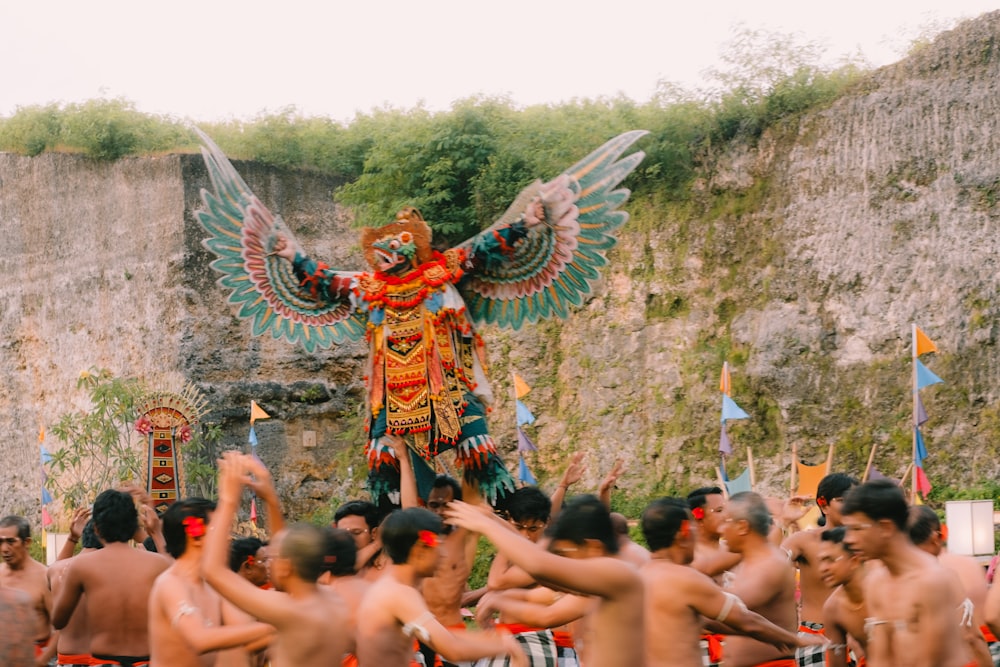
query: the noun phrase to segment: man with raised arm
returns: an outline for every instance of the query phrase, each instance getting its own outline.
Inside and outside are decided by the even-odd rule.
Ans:
[[[867,663],[873,667],[904,665],[908,667],[966,667],[972,659],[960,626],[965,620],[961,586],[954,574],[945,569],[935,558],[919,549],[912,543],[906,530],[907,504],[902,491],[892,482],[877,479],[855,487],[847,494],[841,511],[843,524],[846,530],[845,545],[866,559],[879,559],[885,567],[873,569],[866,577],[864,595],[870,616],[867,620]]]
[[[148,614],[148,600],[156,578],[171,565],[162,555],[131,547],[129,543],[139,528],[139,516],[131,494],[112,489],[102,492],[95,500],[92,513],[95,530],[105,548],[73,557],[71,563],[57,579],[57,592],[53,608],[53,625],[59,629],[64,628],[81,600],[86,613],[90,637],[90,652],[94,659],[93,664],[128,667],[148,665],[150,648]]]
[[[727,503],[723,522],[722,535],[731,550],[741,555],[741,562],[733,571],[732,579],[726,589],[743,601],[747,607],[783,629],[793,632],[797,629],[795,598],[795,572],[785,552],[767,539],[772,525],[772,518],[764,499],[756,493],[744,492],[733,495]],[[791,651],[786,648],[781,649],[749,637],[730,635],[726,638],[724,655],[726,667],[753,667],[763,665],[770,667],[795,667],[796,663]]]
[[[262,464],[252,457],[228,451],[219,462],[219,502],[207,532],[202,569],[208,583],[234,605],[261,621],[274,627],[276,632],[270,651],[273,667],[324,667],[341,662],[347,651],[348,638],[344,629],[348,615],[343,602],[329,587],[316,584],[324,563],[324,541],[321,529],[307,524],[296,524],[276,534],[271,543],[271,579],[276,591],[262,590],[228,568],[229,527],[234,519],[243,489],[253,481],[250,475],[260,478],[264,473]]]
[[[357,656],[361,667],[408,667],[413,659],[416,639],[447,660],[456,662],[500,655],[511,655],[514,665],[522,667],[527,664],[517,641],[509,634],[493,634],[466,632],[453,633],[436,619],[417,589],[421,580],[433,574],[439,568],[442,526],[440,518],[432,512],[419,508],[411,508],[391,513],[382,524],[381,535],[384,548],[392,561],[384,576],[373,584],[362,601],[358,613]]]
[[[57,640],[57,665],[61,667],[79,667],[90,665],[92,660],[90,653],[90,634],[87,622],[87,613],[85,604],[78,604],[68,623],[59,633]],[[82,548],[80,555],[90,553],[103,547],[96,534],[92,520],[88,520],[91,511],[87,508],[76,512],[70,527],[70,534],[67,544],[79,543]],[[58,560],[49,567],[47,574],[53,597],[59,593],[59,586],[64,577],[65,569],[72,565],[72,549],[68,549],[69,555],[65,558]]]
[[[857,667],[865,666],[865,649],[867,642],[864,624],[869,612],[864,597],[864,586],[866,569],[860,556],[848,549],[844,543],[846,529],[842,526],[824,530],[820,535],[821,539],[817,562],[822,581],[832,590],[824,605],[822,620],[825,634],[831,645],[827,655],[827,667],[847,667],[849,656],[853,653]]]
[[[686,501],[674,498],[661,498],[650,503],[642,514],[642,531],[652,551],[652,560],[640,570],[646,587],[646,625],[656,630],[646,634],[646,667],[700,667],[703,663],[699,641],[706,618],[770,644],[787,653],[800,643],[797,635],[772,623],[759,614],[749,611],[733,593],[725,592],[708,576],[689,567],[694,558],[696,539],[693,519]]]
[[[823,582],[819,572],[819,552],[823,528],[794,532],[782,542],[782,546],[788,553],[799,572],[800,605],[799,614],[799,628],[801,632],[822,633],[823,606],[831,591]],[[852,488],[858,484],[857,480],[843,473],[831,473],[822,479],[817,488],[816,502],[826,519],[826,529],[833,528],[841,525],[841,509],[845,495]]]
[[[266,624],[237,620],[224,614],[222,601],[218,594],[207,585],[201,574],[203,539],[215,503],[201,498],[186,498],[173,503],[164,513],[162,519],[166,551],[175,559],[171,567],[158,577],[151,592],[149,604],[150,634],[150,667],[200,667],[206,664],[215,664],[216,651],[242,646],[268,637],[273,630]]]
[[[51,619],[52,601],[47,579],[45,566],[31,558],[29,551],[32,540],[29,522],[22,517],[10,515],[0,519],[0,555],[3,561],[0,565],[0,586],[21,590],[30,597],[35,611],[34,654],[38,665],[47,665],[56,652]]]
[[[589,620],[589,635],[585,639],[587,663],[604,667],[641,667],[644,663],[643,583],[634,566],[615,557],[618,547],[608,510],[595,495],[576,497],[565,506],[552,525],[548,551],[515,533],[499,518],[478,508],[459,502],[451,503],[447,513],[448,521],[471,531],[482,533],[513,563],[543,584],[598,598]]]

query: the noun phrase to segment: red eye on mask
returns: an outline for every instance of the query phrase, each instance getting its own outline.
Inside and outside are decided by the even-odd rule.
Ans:
[[[401,244],[399,240],[395,239],[391,241],[390,241],[388,245],[390,249],[394,250],[398,250],[401,246]]]

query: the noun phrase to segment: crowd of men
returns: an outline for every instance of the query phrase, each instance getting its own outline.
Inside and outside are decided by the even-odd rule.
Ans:
[[[909,505],[901,489],[887,480],[862,483],[840,472],[822,479],[815,498],[826,525],[799,531],[808,499],[777,501],[750,492],[728,496],[716,486],[698,489],[684,498],[660,498],[648,504],[639,520],[647,548],[630,540],[627,518],[610,512],[610,494],[621,468],[617,464],[594,493],[565,498],[583,476],[583,458],[575,455],[552,495],[531,486],[516,489],[497,508],[485,504],[471,488],[441,474],[426,498],[420,498],[403,441],[394,441],[401,473],[400,507],[384,512],[367,500],[343,504],[330,527],[299,523],[285,527],[271,476],[258,459],[230,451],[219,463],[218,502],[193,497],[175,502],[159,517],[136,489],[109,489],[73,517],[68,544],[48,569],[30,557],[30,524],[19,516],[0,518],[0,664],[9,667],[56,664],[173,667],[450,666],[669,667],[793,667],[800,665],[899,667],[996,667],[1000,650],[993,633],[1000,630],[1000,585],[990,588],[981,563],[946,552],[946,529],[929,507]],[[251,488],[267,507],[269,542],[230,536],[245,489]],[[485,587],[470,591],[468,582],[481,536],[496,548]]]

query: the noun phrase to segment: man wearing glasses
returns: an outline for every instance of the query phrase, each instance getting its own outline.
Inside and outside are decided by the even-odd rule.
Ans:
[[[55,655],[56,647],[52,637],[51,616],[52,602],[47,581],[47,568],[30,557],[29,550],[31,542],[30,524],[22,517],[12,515],[0,519],[0,552],[3,562],[0,566],[0,587],[15,588],[27,594],[31,601],[35,618],[35,627],[33,635],[35,657],[39,664],[46,664]]]

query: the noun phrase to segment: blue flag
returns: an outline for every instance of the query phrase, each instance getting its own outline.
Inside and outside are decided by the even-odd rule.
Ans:
[[[43,466],[51,462],[52,456],[43,445],[40,446],[40,450],[41,462]]]
[[[752,491],[749,467],[738,477],[732,480],[725,482],[728,491],[731,496],[737,493]]]
[[[917,387],[919,389],[938,383],[942,383],[943,381],[931,371],[921,362],[919,360],[915,360],[916,365]]]
[[[516,417],[518,426],[522,426],[528,424],[532,424],[536,419],[526,405],[519,400],[516,400]]]
[[[42,503],[43,505],[51,503],[53,500],[53,498],[44,486],[42,489]]]
[[[518,477],[521,482],[530,485],[537,485],[537,481],[532,474],[523,457],[519,457],[519,468]]]
[[[721,421],[723,421],[734,419],[746,419],[750,416],[744,411],[728,396],[724,394],[722,395],[723,401]]]
[[[251,425],[248,438],[249,443],[252,447],[256,447],[258,443],[257,436],[254,427]]]
[[[916,451],[915,458],[915,466],[921,466],[923,461],[928,455],[922,435],[918,427],[915,430]]]

